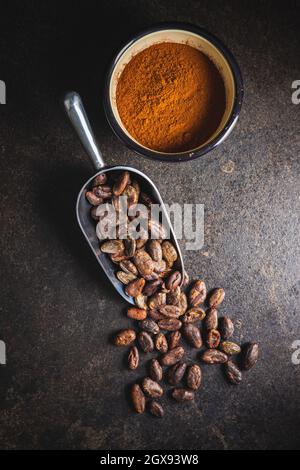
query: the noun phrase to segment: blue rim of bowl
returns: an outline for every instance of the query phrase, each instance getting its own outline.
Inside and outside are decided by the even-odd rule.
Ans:
[[[202,28],[187,23],[175,22],[170,23],[162,23],[158,25],[142,31],[130,39],[126,44],[115,56],[108,70],[105,82],[104,97],[104,108],[107,120],[116,136],[130,149],[142,156],[152,159],[167,162],[173,162],[190,161],[198,158],[211,151],[221,144],[229,135],[235,126],[239,116],[242,104],[244,91],[242,75],[236,60],[233,55],[225,45],[214,35]],[[235,84],[235,96],[232,111],[224,127],[212,141],[200,148],[189,151],[178,153],[163,153],[146,148],[136,142],[132,139],[122,130],[115,117],[111,104],[109,89],[112,75],[115,68],[118,62],[126,50],[134,44],[138,40],[152,33],[170,29],[177,29],[194,33],[204,38],[210,42],[220,51],[227,61],[231,69]]]

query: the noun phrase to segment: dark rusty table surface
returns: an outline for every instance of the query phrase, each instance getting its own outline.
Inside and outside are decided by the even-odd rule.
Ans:
[[[0,447],[35,449],[231,449],[300,448],[300,366],[292,363],[293,342],[300,339],[299,310],[299,205],[300,201],[299,184],[299,105],[291,104],[292,81],[300,78],[299,49],[299,2],[243,1],[127,1],[73,2],[72,9],[57,2],[10,2],[1,12],[0,77],[7,85],[7,105],[0,105],[1,243],[1,268],[0,338],[7,344],[7,364],[0,367]],[[65,89],[75,89],[82,95],[105,158],[112,164],[130,164],[146,172],[158,186],[166,202],[201,203],[205,204],[205,246],[199,251],[183,251],[187,269],[192,278],[203,277],[210,288],[219,284],[226,289],[226,300],[221,311],[232,316],[237,325],[235,338],[242,342],[256,339],[261,345],[261,360],[239,387],[228,386],[219,368],[203,367],[203,386],[194,403],[180,406],[165,397],[166,417],[160,421],[148,415],[135,416],[128,402],[128,385],[144,374],[144,366],[135,374],[124,368],[124,351],[111,346],[111,335],[118,329],[131,324],[124,314],[125,304],[105,279],[76,225],[74,206],[78,190],[93,170],[59,105],[59,97]],[[211,31],[227,44],[239,62],[245,82],[245,100],[238,125],[226,142],[215,151],[196,161],[177,165],[149,161],[130,152],[114,137],[105,120],[101,103],[103,78],[112,55],[134,33],[157,22],[174,20],[192,22]]]

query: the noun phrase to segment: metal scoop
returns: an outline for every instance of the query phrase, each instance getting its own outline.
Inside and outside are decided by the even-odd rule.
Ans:
[[[86,199],[85,195],[86,191],[90,189],[93,179],[98,175],[104,173],[120,172],[125,170],[135,174],[136,179],[143,189],[152,199],[155,203],[160,204],[165,221],[169,225],[170,233],[170,239],[176,248],[178,253],[177,268],[181,273],[183,281],[184,275],[184,267],[181,252],[165,207],[160,194],[153,182],[142,172],[132,167],[126,166],[116,166],[112,167],[106,166],[95,139],[80,96],[75,92],[68,92],[64,99],[64,105],[68,116],[95,168],[97,172],[85,183],[79,193],[77,200],[76,209],[77,219],[80,227],[86,239],[96,258],[110,281],[121,296],[130,303],[134,305],[134,299],[126,295],[123,284],[117,278],[115,274],[116,270],[116,266],[106,254],[102,253],[99,247],[99,241],[96,235],[95,225],[90,215],[90,205]]]

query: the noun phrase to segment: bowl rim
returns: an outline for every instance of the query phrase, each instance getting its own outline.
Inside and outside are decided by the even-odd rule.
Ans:
[[[239,66],[235,58],[231,52],[223,42],[205,29],[188,23],[178,22],[165,22],[143,30],[131,37],[113,58],[107,72],[105,80],[103,102],[105,114],[109,124],[115,135],[131,150],[140,155],[153,160],[159,160],[165,162],[187,162],[198,158],[213,150],[225,140],[234,128],[238,119],[242,105],[244,92],[243,79]],[[115,117],[110,98],[110,86],[111,80],[115,67],[125,51],[140,39],[155,32],[176,29],[191,32],[200,36],[212,43],[217,48],[227,61],[232,73],[235,85],[235,94],[233,106],[231,113],[226,123],[223,128],[213,140],[201,148],[179,153],[163,153],[146,148],[136,142],[126,134],[120,126]]]

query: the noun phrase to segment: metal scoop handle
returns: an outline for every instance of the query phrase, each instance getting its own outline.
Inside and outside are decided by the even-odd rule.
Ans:
[[[98,171],[105,167],[105,163],[96,141],[89,121],[84,108],[80,95],[74,91],[70,91],[65,95],[64,100],[64,104],[66,112],[75,130],[76,131],[83,146],[90,158],[96,170]]]

